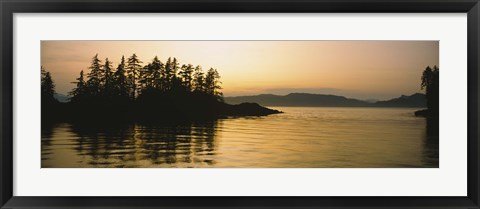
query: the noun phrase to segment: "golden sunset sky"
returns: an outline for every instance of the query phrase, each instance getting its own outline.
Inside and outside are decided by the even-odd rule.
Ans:
[[[176,57],[181,64],[201,65],[205,71],[212,67],[217,69],[221,76],[223,91],[225,96],[253,95],[267,93],[283,95],[296,92],[332,94],[361,99],[388,99],[402,95],[408,95],[418,92],[423,92],[420,88],[420,78],[423,70],[428,66],[439,65],[439,41],[41,41],[41,65],[52,74],[56,87],[57,93],[66,94],[74,87],[72,83],[82,69],[87,74],[91,59],[98,52],[99,58],[103,60],[108,57],[116,69],[122,55],[128,57],[135,53],[145,64],[149,62],[157,55],[164,64],[168,57]]]

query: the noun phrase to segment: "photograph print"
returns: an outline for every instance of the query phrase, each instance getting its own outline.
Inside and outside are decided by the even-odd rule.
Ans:
[[[41,43],[41,168],[439,168],[439,41],[433,41],[250,41],[112,41],[50,40]]]

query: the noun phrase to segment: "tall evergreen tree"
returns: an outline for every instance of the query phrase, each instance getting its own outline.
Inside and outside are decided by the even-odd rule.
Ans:
[[[181,90],[182,88],[182,82],[180,78],[177,75],[179,67],[179,63],[175,57],[174,56],[172,63],[171,62],[172,69],[172,73],[173,75],[171,79],[172,87],[173,90],[176,91]]]
[[[122,56],[121,61],[113,75],[114,91],[114,95],[122,97],[125,97],[129,95],[129,90],[128,86],[129,84],[127,76],[126,78],[125,64],[125,60],[124,56]]]
[[[221,88],[220,84],[221,84],[220,80],[220,76],[217,70],[212,68],[210,68],[207,72],[205,76],[205,91],[209,94],[214,96],[221,97],[222,95]]]
[[[165,73],[164,77],[165,79],[165,88],[166,90],[170,90],[177,86],[179,82],[178,78],[177,77],[177,73],[179,64],[176,58],[173,58],[169,57],[165,65]]]
[[[150,89],[151,87],[151,80],[150,76],[151,74],[151,63],[148,63],[140,69],[139,73],[139,77],[137,80],[138,83],[137,88],[138,88],[137,91],[141,92],[147,89]]]
[[[153,87],[157,89],[162,89],[163,78],[164,79],[161,74],[164,74],[165,68],[164,69],[164,64],[159,60],[157,56],[155,56],[151,63],[152,77]]]
[[[161,77],[160,73],[162,66],[163,68],[163,63],[159,60],[157,56],[155,56],[151,63],[149,63],[143,67],[141,73],[140,77],[141,77],[140,81],[144,88],[149,89],[155,89],[155,88],[159,89],[160,87],[160,80],[159,80]]]
[[[51,102],[56,101],[55,96],[54,98],[55,92],[55,85],[51,76],[50,72],[46,71],[42,65],[41,70],[41,96],[42,102]]]
[[[192,80],[193,80],[192,76],[194,69],[193,65],[189,64],[187,65],[182,65],[179,74],[180,77],[182,82],[182,86],[184,87],[186,91],[191,91],[192,89]]]
[[[87,96],[88,91],[86,83],[84,79],[84,74],[83,69],[80,73],[80,75],[76,80],[76,82],[73,82],[76,86],[69,94],[71,97],[70,101],[73,102],[79,102],[85,99],[88,95]]]
[[[164,86],[163,84],[164,90],[170,90],[172,86],[172,80],[174,75],[173,66],[173,65],[171,57],[169,57],[165,65],[164,80]]]
[[[103,70],[102,74],[101,81],[103,85],[103,92],[105,96],[109,97],[113,95],[114,88],[113,75],[111,62],[110,62],[107,57],[103,66]]]
[[[138,85],[137,80],[139,77],[139,72],[141,67],[143,66],[139,65],[142,63],[138,58],[136,54],[135,53],[130,57],[128,58],[126,67],[129,81],[130,86],[131,90],[131,95],[132,99],[135,99],[136,96],[137,86]]]
[[[193,87],[195,92],[204,92],[205,90],[205,81],[204,74],[202,70],[201,66],[196,66],[195,71],[194,69],[193,82]]]
[[[421,82],[421,88],[426,90],[427,107],[430,111],[438,113],[439,103],[439,68],[436,66],[433,67],[433,70],[429,65],[424,71],[422,75]]]
[[[99,58],[97,53],[92,59],[91,64],[90,68],[89,66],[90,71],[87,75],[88,80],[86,82],[89,93],[94,96],[98,96],[102,87],[101,78],[102,80],[102,64]]]
[[[174,78],[175,76],[176,78],[178,70],[179,66],[179,64],[176,58],[174,57],[171,64],[172,68],[172,72]]]

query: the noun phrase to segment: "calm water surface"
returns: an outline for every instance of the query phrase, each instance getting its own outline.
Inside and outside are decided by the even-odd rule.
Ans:
[[[278,168],[296,167],[300,168],[367,167],[438,167],[438,137],[433,136],[432,131],[426,119],[412,116],[416,109],[406,108],[335,108],[313,107],[271,107],[286,113],[260,117],[250,117],[223,119],[212,121],[165,125],[149,125],[133,124],[121,126],[115,125],[89,126],[64,123],[45,127],[42,131],[42,168],[58,167],[62,168],[83,167],[203,167]]]

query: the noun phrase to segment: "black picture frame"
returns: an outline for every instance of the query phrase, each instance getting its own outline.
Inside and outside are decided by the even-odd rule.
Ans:
[[[479,208],[479,132],[478,125],[479,113],[478,109],[480,44],[479,39],[480,4],[478,0],[323,0],[178,0],[75,0],[71,1],[63,0],[0,0],[1,16],[1,39],[0,108],[1,123],[0,130],[1,137],[0,146],[0,202],[1,208],[189,208],[345,208],[470,208]],[[13,103],[13,13],[120,13],[200,13],[204,12],[219,13],[257,13],[261,12],[270,13],[380,13],[467,13],[468,23],[468,175],[468,195],[464,197],[304,197],[29,197],[13,196],[13,152],[12,148],[13,140],[13,111],[15,107]]]

